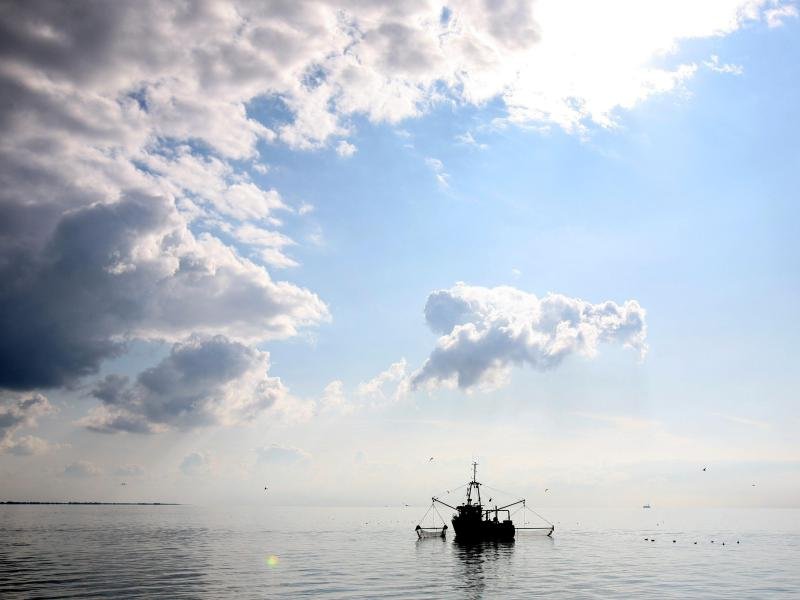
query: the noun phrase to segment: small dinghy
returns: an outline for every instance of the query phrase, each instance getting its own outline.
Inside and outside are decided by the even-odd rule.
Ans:
[[[456,539],[470,541],[495,540],[502,541],[513,540],[517,532],[541,533],[551,537],[555,526],[527,506],[525,498],[501,506],[485,507],[481,499],[481,483],[477,482],[477,463],[473,463],[473,479],[467,485],[466,501],[461,505],[453,506],[433,496],[431,505],[415,529],[419,538],[436,537],[444,538],[448,527],[436,508],[437,503],[457,512],[451,519]],[[424,521],[431,511],[438,516],[443,525],[422,526]],[[543,526],[527,526],[527,518],[528,511],[543,522]],[[523,517],[523,526],[515,526],[511,517],[521,510]],[[517,508],[512,512],[513,507]]]

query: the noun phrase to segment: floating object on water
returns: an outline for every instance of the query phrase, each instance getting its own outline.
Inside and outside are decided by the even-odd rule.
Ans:
[[[429,462],[433,461],[434,459],[434,457],[430,457]]]
[[[739,543],[738,539],[736,543],[739,544],[740,542]]]
[[[694,545],[697,545],[697,543],[695,540]]]
[[[676,540],[673,539],[672,542],[675,543],[676,543]]]
[[[463,540],[513,540],[517,531],[540,531],[551,537],[555,526],[527,506],[525,498],[505,505],[492,508],[484,508],[481,499],[481,483],[477,482],[477,462],[473,462],[473,479],[467,485],[466,501],[461,505],[453,506],[434,497],[431,498],[431,506],[422,518],[420,523],[415,529],[420,539],[424,537],[445,537],[447,526],[436,508],[437,503],[457,512],[451,519],[456,538]],[[524,516],[527,509],[548,525],[540,527],[527,526],[525,520],[522,527],[515,527],[511,518],[512,514],[510,508],[520,505],[514,512],[522,510]],[[441,527],[423,527],[422,523],[432,509],[445,526]],[[494,499],[490,496],[489,503]],[[500,515],[506,517],[501,520]]]
[[[648,503],[647,503],[642,506],[643,509],[650,509],[651,507],[652,506]]]

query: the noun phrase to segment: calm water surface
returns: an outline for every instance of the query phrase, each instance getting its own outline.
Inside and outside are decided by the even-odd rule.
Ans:
[[[555,538],[525,535],[513,542],[463,546],[450,539],[417,541],[413,529],[425,508],[383,509],[242,508],[85,506],[0,506],[0,598],[104,597],[235,598],[527,598],[538,595],[566,598],[644,597],[661,598],[800,598],[800,510],[566,510],[546,512],[556,524]]]

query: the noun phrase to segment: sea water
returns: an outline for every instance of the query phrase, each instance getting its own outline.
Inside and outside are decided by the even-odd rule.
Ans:
[[[608,510],[570,509],[544,511],[556,527],[553,537],[520,533],[514,543],[459,544],[453,538],[417,540],[413,529],[425,508],[282,508],[273,506],[214,508],[191,506],[0,506],[0,598],[103,597],[242,598],[528,598],[540,595],[559,598],[800,598],[800,509],[723,510],[655,509]]]

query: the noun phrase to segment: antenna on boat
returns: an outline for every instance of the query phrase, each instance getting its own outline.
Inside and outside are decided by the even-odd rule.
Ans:
[[[478,462],[474,460],[472,464],[473,468],[473,480],[468,484],[467,499],[467,505],[471,505],[472,501],[471,495],[473,486],[475,488],[477,495],[477,505],[481,505],[480,489],[480,485],[477,481],[477,468]]]

